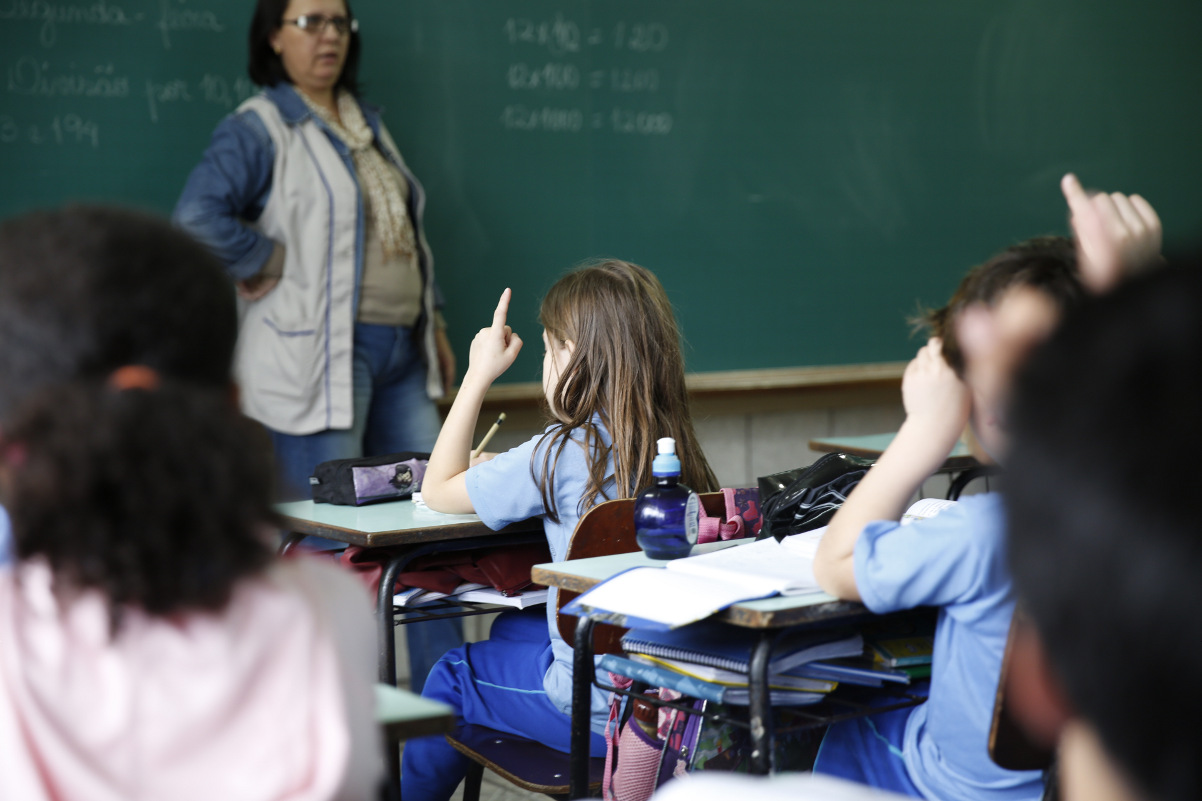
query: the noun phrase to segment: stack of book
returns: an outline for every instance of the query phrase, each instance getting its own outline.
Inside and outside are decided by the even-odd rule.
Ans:
[[[670,630],[632,629],[621,639],[626,656],[605,655],[599,663],[604,669],[655,686],[672,688],[686,695],[720,703],[743,705],[748,704],[750,659],[759,638],[758,632],[713,622],[704,622]],[[843,658],[860,658],[864,647],[862,638],[856,633],[797,631],[780,634],[773,647],[767,675],[772,705],[808,705],[821,700],[842,681],[879,687],[884,681],[907,682],[907,676],[861,662],[846,662]]]
[[[454,602],[470,602],[500,605],[522,608],[547,602],[548,590],[545,586],[515,595],[505,595],[493,587],[479,583],[465,582],[457,586],[453,592],[445,593],[417,588],[410,588],[394,595],[394,606],[403,607],[414,607],[434,601],[447,600]]]

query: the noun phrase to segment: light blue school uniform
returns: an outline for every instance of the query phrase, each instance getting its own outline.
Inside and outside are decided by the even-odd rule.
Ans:
[[[854,549],[854,569],[857,588],[867,608],[881,614],[922,606],[939,607],[929,701],[914,709],[833,725],[819,753],[814,772],[843,776],[911,795],[948,801],[1019,801],[1042,796],[1042,777],[1039,771],[1007,771],[994,764],[988,755],[987,742],[1004,649],[1015,605],[1005,552],[1005,522],[1000,494],[971,496],[934,517],[905,526],[891,520],[866,525]]]
[[[433,667],[422,694],[454,706],[460,720],[522,735],[563,752],[569,752],[572,669],[572,649],[559,635],[555,622],[555,591],[553,587],[546,608],[546,624],[534,626],[520,614],[504,614],[493,624],[489,640],[452,649]],[[577,429],[558,455],[552,491],[557,505],[558,523],[547,518],[535,475],[540,474],[547,449],[546,432],[509,451],[468,470],[466,477],[467,491],[476,512],[492,530],[536,516],[543,516],[543,524],[553,561],[562,561],[579,518],[589,474],[583,434]],[[406,801],[434,801],[449,798],[466,773],[467,759],[438,736],[407,741],[402,758],[402,786]],[[592,755],[604,755],[603,732],[608,713],[608,694],[592,687]],[[606,450],[611,438],[594,417]],[[606,473],[612,475],[612,459]]]

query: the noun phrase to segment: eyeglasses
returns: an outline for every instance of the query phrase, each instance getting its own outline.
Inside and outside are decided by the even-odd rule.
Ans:
[[[301,30],[315,35],[324,32],[328,26],[332,26],[339,35],[345,35],[358,32],[358,20],[344,16],[327,16],[323,14],[307,14],[298,16],[294,19],[281,19],[282,23],[294,25]]]

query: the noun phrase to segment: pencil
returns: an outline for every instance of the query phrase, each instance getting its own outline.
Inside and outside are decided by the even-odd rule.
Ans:
[[[496,421],[485,434],[478,445],[471,453],[471,459],[477,458],[489,442],[497,432],[500,426],[506,418],[506,414],[502,411],[499,415]]]

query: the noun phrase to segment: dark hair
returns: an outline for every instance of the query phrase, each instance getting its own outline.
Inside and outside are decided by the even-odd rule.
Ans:
[[[279,29],[290,0],[258,0],[249,29],[248,44],[248,71],[250,79],[258,86],[273,87],[282,82],[292,83],[280,57],[271,47],[270,38]],[[349,35],[348,51],[343,67],[335,86],[358,97],[358,73],[361,49],[359,33],[351,31]],[[354,17],[349,0],[344,0],[347,16]]]
[[[653,482],[651,467],[658,437],[674,437],[682,468],[681,481],[699,493],[720,488],[699,444],[691,420],[680,334],[672,308],[662,284],[650,270],[628,262],[611,259],[583,265],[555,282],[540,305],[540,321],[551,338],[574,341],[575,348],[553,391],[550,415],[560,425],[552,431],[540,473],[536,473],[549,517],[558,520],[552,493],[554,460],[567,444],[571,430],[583,430],[590,458],[590,475],[580,512],[595,504],[610,476],[606,475],[608,451],[604,450],[591,419],[598,414],[613,440],[615,498],[630,497]]]
[[[1168,801],[1202,798],[1202,729],[1197,725],[1202,713],[1202,494],[1198,489],[1198,453],[1202,451],[1202,265],[1195,259],[1188,270],[1167,268],[1136,279],[1071,314],[1051,340],[1034,354],[1017,379],[1010,417],[1012,440],[1007,498],[1012,568],[1018,592],[1036,625],[1049,658],[1077,714],[1096,727],[1105,748],[1149,798]]]
[[[219,610],[226,604],[237,580],[262,570],[272,557],[268,524],[273,524],[270,446],[264,429],[238,414],[227,392],[191,384],[164,382],[156,389],[113,389],[103,381],[89,380],[48,386],[22,404],[3,434],[7,481],[4,503],[10,513],[17,560],[41,557],[51,566],[59,592],[98,589],[107,599],[116,625],[122,609],[133,606],[160,617],[191,610]]]
[[[101,378],[124,364],[144,364],[167,376],[227,390],[237,329],[236,307],[230,284],[221,266],[206,249],[162,219],[135,212],[103,207],[77,206],[31,213],[0,224],[0,422],[23,397],[45,386],[81,378]]]
[[[942,356],[960,377],[964,378],[964,361],[955,330],[955,321],[961,311],[973,303],[995,304],[1009,288],[1026,285],[1044,291],[1062,310],[1079,301],[1082,291],[1076,265],[1076,257],[1073,241],[1064,237],[1046,236],[1033,238],[1009,247],[973,269],[964,277],[947,305],[921,315],[914,321],[917,327],[929,327],[931,335],[942,339]]]

